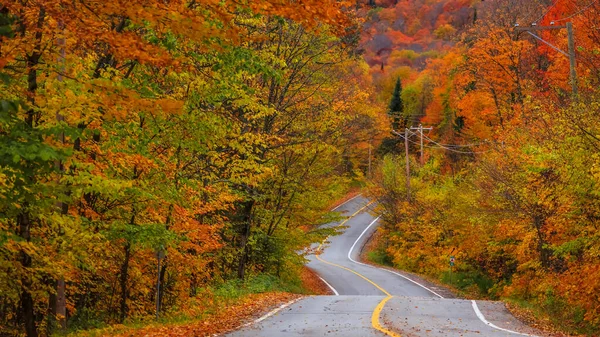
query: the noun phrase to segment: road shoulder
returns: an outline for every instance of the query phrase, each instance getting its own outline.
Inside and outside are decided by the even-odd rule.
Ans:
[[[460,298],[452,289],[440,283],[421,275],[419,275],[409,272],[400,270],[389,266],[378,264],[368,259],[367,254],[373,249],[376,243],[373,239],[377,232],[377,230],[372,235],[366,239],[365,244],[360,247],[359,254],[360,262],[382,269],[385,269],[403,276],[416,283],[418,283],[434,291],[439,294],[444,298]]]

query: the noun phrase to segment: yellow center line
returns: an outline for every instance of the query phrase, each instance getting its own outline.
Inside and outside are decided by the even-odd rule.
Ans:
[[[349,268],[333,263],[324,260],[318,255],[316,255],[317,260],[318,260],[326,264],[334,266],[345,270],[355,274],[356,275],[362,278],[374,286],[379,290],[385,294],[387,296],[391,297],[392,295],[384,289],[374,282],[361,274]]]
[[[401,337],[401,335],[394,332],[385,328],[380,324],[379,320],[380,314],[384,307],[387,301],[388,301],[394,297],[390,295],[382,300],[377,306],[374,311],[371,318],[371,321],[374,328],[390,336],[395,337]]]
[[[387,296],[378,304],[373,313],[371,319],[372,326],[377,330],[382,332],[389,336],[396,337],[401,337],[401,335],[387,329],[382,326],[379,320],[380,315],[387,301],[388,301],[394,297],[384,289],[373,281],[361,274],[349,268],[330,262],[323,260],[320,256],[322,246],[326,239],[318,246],[316,255],[316,259],[326,264],[334,266],[350,272],[360,277],[368,282],[374,286]],[[371,202],[360,209],[354,213],[340,224],[337,226],[342,226],[348,221],[355,216],[361,212],[366,208],[374,202]]]

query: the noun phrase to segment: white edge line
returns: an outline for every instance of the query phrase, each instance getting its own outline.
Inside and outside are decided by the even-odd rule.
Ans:
[[[389,270],[385,268],[380,268],[370,265],[359,262],[353,259],[351,256],[353,250],[362,237],[369,229],[373,225],[381,218],[379,216],[373,220],[363,231],[354,243],[350,249],[347,256],[349,260],[357,264],[371,267],[386,271],[401,277],[421,287],[439,297],[444,298],[443,296],[423,285],[399,273]]]
[[[274,315],[281,310],[289,306],[302,299],[304,298],[302,297],[295,299],[283,304],[280,306],[276,308],[259,318],[251,322],[245,324],[240,327],[241,328],[249,326],[260,322]]]
[[[479,309],[477,305],[475,300],[472,300],[472,306],[475,313],[480,320],[485,324],[495,329],[503,331],[510,333],[524,336],[537,337],[536,335],[521,333],[514,331],[502,328],[495,325],[486,320],[484,316]]]
[[[361,196],[360,192],[359,194],[349,199],[337,206],[330,210],[333,211],[334,211],[347,203],[355,199],[360,196]]]
[[[339,296],[339,294],[335,288],[329,284],[326,280],[319,276],[319,277],[321,280],[322,281],[332,290],[335,295],[335,296]]]
[[[356,198],[362,195],[361,193],[360,193],[355,196],[347,200],[341,204],[337,206],[330,210],[330,211],[334,211],[338,208],[342,206]],[[327,237],[322,240],[321,244],[324,244],[329,237]]]
[[[330,210],[333,211],[334,211],[342,206],[359,197],[360,195],[361,197],[361,193],[360,193],[355,196],[349,199],[337,206]],[[339,294],[337,290],[323,278],[319,276],[320,279],[332,290],[335,295],[335,296],[339,296]],[[324,244],[328,238],[327,236],[321,243],[322,244]]]
[[[360,193],[355,196],[347,200],[341,204],[330,210],[330,211],[334,211],[338,208],[353,200],[362,195],[361,193]],[[324,244],[329,237],[325,237],[321,243],[322,244]]]

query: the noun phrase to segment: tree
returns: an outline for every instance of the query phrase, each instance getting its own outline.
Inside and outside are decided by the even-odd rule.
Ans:
[[[390,103],[388,109],[388,114],[392,119],[392,128],[395,130],[401,130],[407,127],[408,120],[406,117],[404,110],[404,104],[402,98],[402,85],[399,77],[396,82]]]

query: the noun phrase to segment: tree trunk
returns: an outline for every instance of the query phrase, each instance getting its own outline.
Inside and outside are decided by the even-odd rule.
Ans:
[[[38,88],[37,77],[37,66],[40,60],[42,48],[41,43],[45,18],[45,8],[41,5],[38,15],[38,19],[36,24],[37,32],[35,33],[36,47],[32,53],[26,57],[28,92],[28,102],[35,107],[35,94]],[[38,337],[33,298],[31,294],[32,279],[27,275],[22,278],[20,305],[21,314],[24,321],[27,337]],[[31,220],[30,215],[27,210],[28,205],[24,202],[21,213],[17,217],[17,224],[19,228],[19,234],[25,241],[29,242],[31,237]],[[21,250],[20,255],[21,263],[25,272],[28,273],[32,265],[32,258],[25,252]],[[35,110],[31,107],[26,113],[25,121],[29,128],[34,128],[36,121]],[[24,26],[22,33],[25,34]],[[32,178],[31,184],[35,183]]]
[[[250,234],[251,224],[251,217],[253,207],[255,202],[252,200],[244,203],[243,216],[243,227],[241,232],[240,245],[240,252],[237,275],[239,279],[243,279],[245,275],[245,271],[247,263],[247,245]]]
[[[128,270],[131,252],[131,248],[129,243],[126,243],[125,248],[125,257],[123,263],[121,267],[120,276],[120,288],[121,292],[120,309],[120,315],[119,319],[122,324],[127,316],[127,309],[128,290],[127,286],[128,276]]]
[[[537,247],[540,258],[540,261],[544,269],[550,269],[550,260],[551,252],[546,246],[546,240],[545,236],[543,232],[543,226],[545,222],[545,217],[538,215],[534,215],[533,219],[533,223],[536,230],[536,233],[538,237],[538,247]]]
[[[35,320],[34,303],[30,290],[31,286],[31,280],[28,276],[22,277],[22,289],[20,303],[21,307],[20,309],[25,325],[26,333],[28,337],[37,337],[38,333]],[[23,211],[17,218],[17,222],[19,227],[19,234],[25,241],[30,241],[31,222],[30,217],[27,211]],[[32,260],[30,256],[22,250],[20,254],[21,263],[26,273],[28,273],[29,269],[32,265]],[[28,205],[23,205],[23,208],[26,209]]]
[[[167,285],[165,282],[165,276],[168,263],[168,258],[166,255],[165,257],[162,261],[162,264],[159,275],[159,279],[160,289],[158,302],[159,304],[159,311],[163,306],[163,300],[165,292],[167,289]]]

